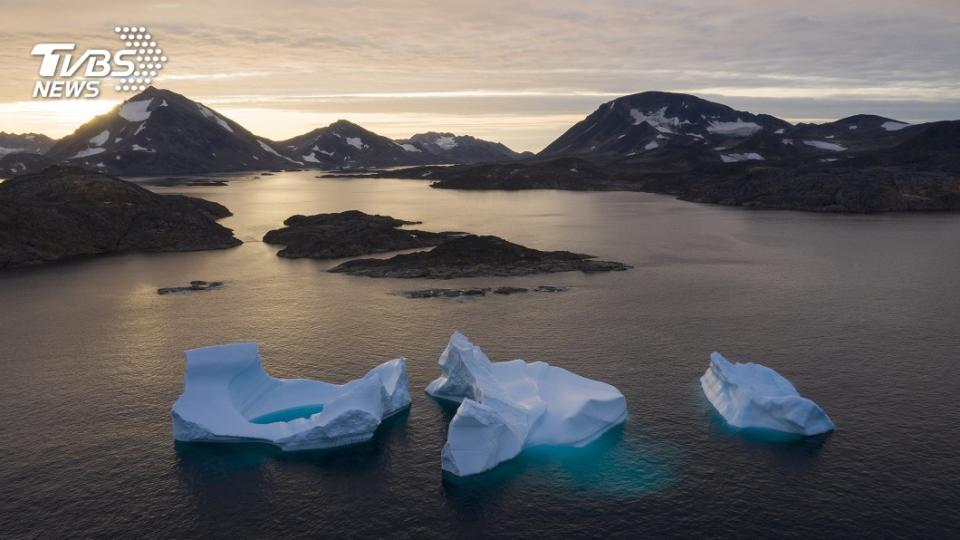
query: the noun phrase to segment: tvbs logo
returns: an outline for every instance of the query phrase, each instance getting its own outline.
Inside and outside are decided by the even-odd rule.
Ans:
[[[147,85],[155,81],[160,71],[168,60],[153,37],[145,27],[117,27],[113,29],[125,47],[115,52],[105,49],[87,49],[80,53],[75,43],[39,43],[34,46],[31,54],[41,57],[39,72],[40,79],[35,82],[33,98],[97,98],[101,92],[101,82],[112,79],[116,92],[132,92],[145,90]]]

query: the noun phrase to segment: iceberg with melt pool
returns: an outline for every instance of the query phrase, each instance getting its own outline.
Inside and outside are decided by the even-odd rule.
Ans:
[[[751,363],[732,363],[715,351],[710,357],[710,365],[700,380],[704,394],[729,425],[738,428],[750,428],[765,429],[806,436],[816,435],[832,431],[835,427],[830,418],[815,402],[801,396],[789,381],[772,369],[762,365]]]
[[[507,361],[494,363],[462,334],[455,331],[439,360],[442,375],[428,385],[425,392],[434,397],[461,403],[449,426],[447,441],[442,449],[441,462],[443,469],[458,476],[466,476],[490,470],[500,463],[516,457],[524,448],[541,445],[584,446],[625,420],[627,412],[625,398],[614,386],[589,379],[543,362]]]
[[[186,368],[183,392],[172,407],[174,439],[179,441],[200,442],[253,442],[273,444],[284,450],[302,450],[328,448],[361,442],[370,439],[382,420],[408,407],[410,403],[404,357],[390,360],[369,371],[365,376],[342,385],[307,379],[280,379],[269,376],[262,368],[257,345],[253,343],[238,343],[186,350]]]

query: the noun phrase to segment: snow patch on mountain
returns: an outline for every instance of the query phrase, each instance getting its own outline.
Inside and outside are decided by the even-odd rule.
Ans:
[[[147,120],[150,116],[151,113],[147,110],[154,99],[150,98],[149,99],[138,101],[129,101],[123,104],[117,114],[129,122],[141,122]]]
[[[909,126],[909,124],[905,123],[897,122],[893,121],[889,121],[882,124],[881,127],[887,131],[898,131]]]
[[[439,136],[435,141],[435,145],[445,150],[450,150],[458,146],[457,142],[453,136]]]
[[[347,137],[346,140],[347,144],[351,145],[359,150],[362,150],[368,146],[365,145],[360,137]]]
[[[68,159],[75,159],[87,157],[105,152],[107,150],[102,147],[92,147],[80,151],[70,158]]]
[[[412,144],[406,143],[400,145],[405,151],[410,152],[422,152],[419,148]]]
[[[744,161],[762,161],[766,159],[763,156],[757,153],[744,153],[742,154],[727,154],[721,155],[721,159],[724,163],[728,163]]]
[[[735,122],[711,121],[707,129],[708,132],[715,134],[727,135],[739,137],[745,137],[753,134],[763,129],[761,126],[753,122],[749,122],[743,121],[738,118]]]
[[[283,157],[272,148],[261,140],[258,139],[257,141],[263,150],[279,157]]]
[[[664,133],[674,133],[674,129],[679,128],[682,124],[679,118],[666,116],[666,111],[667,107],[664,107],[659,110],[654,112],[648,112],[644,113],[637,109],[631,109],[630,114],[634,121],[634,125],[638,125],[644,122],[660,131]]]
[[[841,145],[834,143],[829,143],[824,141],[808,140],[804,140],[803,143],[810,146],[823,150],[838,152],[841,152],[847,150],[847,148]]]
[[[108,139],[110,135],[109,130],[104,130],[99,134],[95,136],[90,139],[90,143],[94,146],[102,146]]]
[[[213,119],[224,129],[232,133],[233,133],[233,130],[225,121],[210,110],[202,105],[198,104],[198,108],[202,115],[207,118]]]
[[[646,150],[651,150],[655,149],[659,147],[659,145],[656,141],[652,141],[645,145],[644,148]]]

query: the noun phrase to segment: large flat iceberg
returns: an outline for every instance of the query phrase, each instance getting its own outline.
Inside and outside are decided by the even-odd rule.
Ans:
[[[702,388],[707,398],[729,425],[738,428],[759,428],[807,436],[822,434],[833,430],[835,426],[825,412],[812,401],[801,396],[791,383],[772,369],[755,363],[732,363],[715,351],[711,355],[709,367],[700,380]]]
[[[174,438],[179,441],[204,442],[257,442],[273,444],[284,450],[300,450],[328,448],[369,440],[382,420],[410,405],[405,359],[399,358],[383,363],[360,378],[341,385],[314,380],[273,378],[263,370],[256,343],[238,343],[187,350],[184,390],[172,407]]]
[[[449,427],[447,441],[442,450],[442,468],[460,477],[484,472],[516,456],[525,448],[540,445],[584,446],[626,419],[625,397],[614,386],[583,377],[543,362],[528,362],[517,360],[494,363],[462,334],[455,332],[438,361],[443,375],[429,384],[425,391],[432,396],[461,403]]]

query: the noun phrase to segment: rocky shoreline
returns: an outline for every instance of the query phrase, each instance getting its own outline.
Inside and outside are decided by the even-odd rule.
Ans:
[[[685,201],[760,209],[773,209],[836,213],[860,213],[953,211],[960,210],[960,170],[960,166],[933,166],[922,162],[898,164],[878,162],[871,159],[849,160],[845,163],[811,163],[799,165],[772,162],[716,164],[689,162],[677,159],[662,163],[633,163],[629,160],[558,158],[532,160],[507,164],[460,165],[447,167],[420,167],[362,175],[357,177],[384,177],[433,180],[432,188],[466,190],[510,190],[553,189],[575,191],[633,191],[669,195]]]
[[[53,166],[39,173],[17,177],[0,183],[0,269],[30,266],[79,257],[135,252],[173,252],[224,249],[241,244],[230,229],[218,224],[216,220],[232,215],[228,209],[214,202],[180,195],[160,195],[121,179],[75,167]]]

